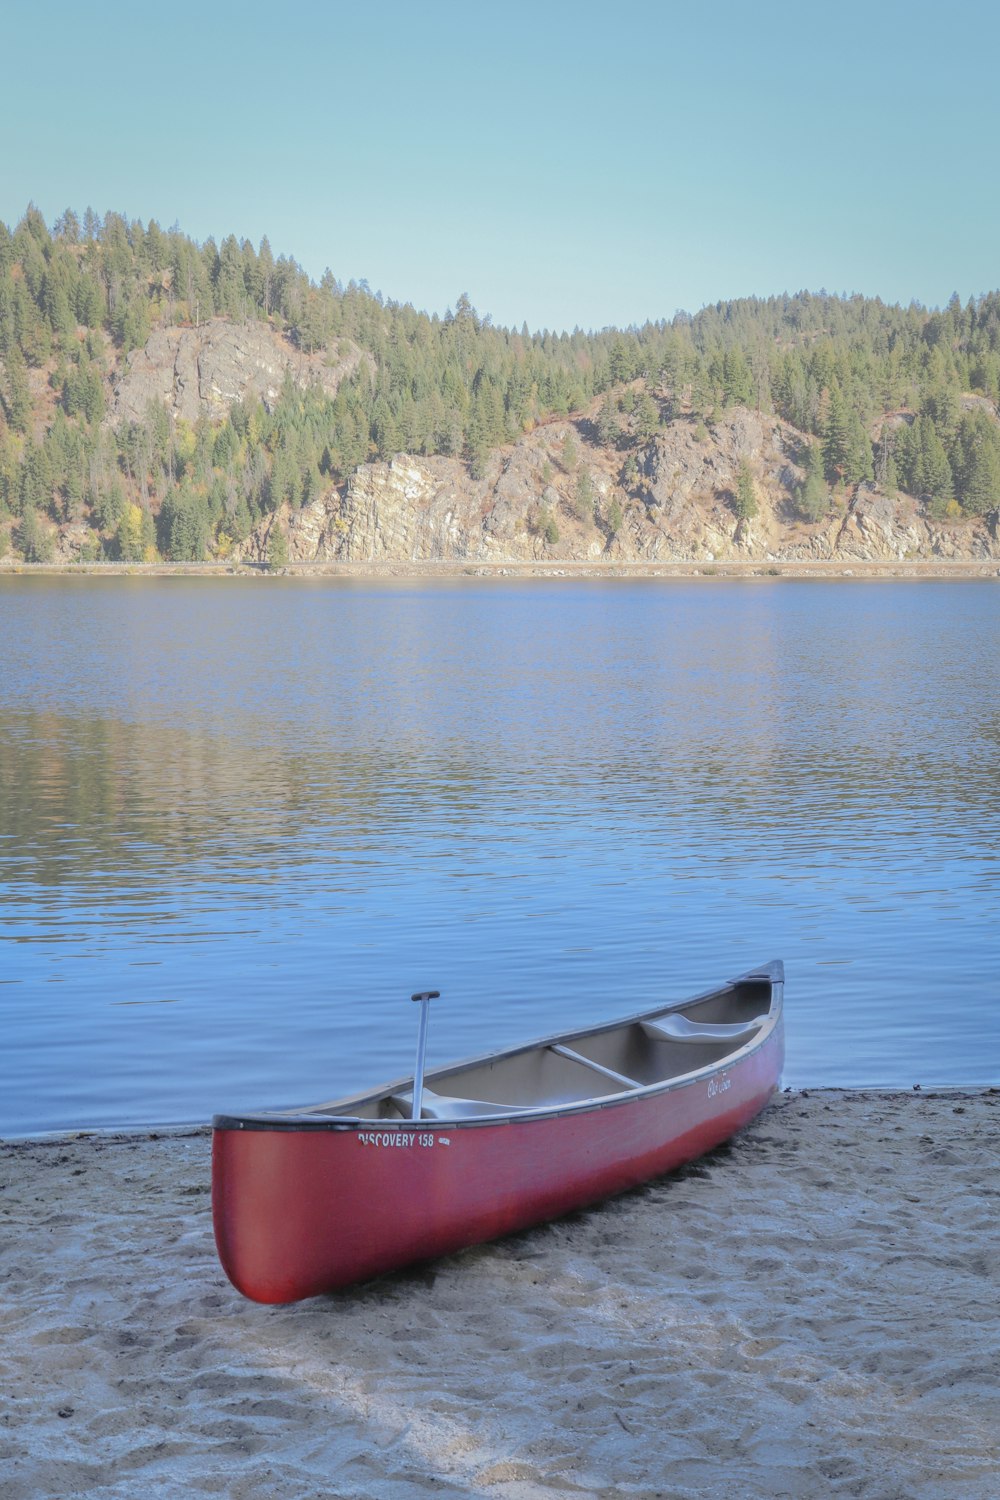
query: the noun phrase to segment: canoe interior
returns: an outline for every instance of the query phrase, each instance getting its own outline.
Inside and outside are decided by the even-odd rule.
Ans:
[[[425,1078],[423,1119],[457,1120],[522,1111],[564,1107],[662,1085],[704,1069],[711,1070],[765,1034],[780,1007],[780,965],[770,965],[707,995],[581,1032],[570,1032],[506,1052],[428,1071]],[[412,1078],[400,1080],[374,1092],[296,1110],[295,1114],[398,1121],[412,1118]]]

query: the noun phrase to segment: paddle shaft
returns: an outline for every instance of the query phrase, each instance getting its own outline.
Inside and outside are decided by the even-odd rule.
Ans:
[[[412,1099],[411,1119],[417,1120],[421,1118],[429,1004],[429,1000],[440,997],[438,991],[426,991],[417,993],[411,996],[411,1000],[420,1004],[420,1014]]]

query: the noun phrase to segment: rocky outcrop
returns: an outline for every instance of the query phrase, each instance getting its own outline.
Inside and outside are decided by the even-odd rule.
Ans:
[[[474,479],[459,458],[401,456],[360,466],[342,488],[332,488],[301,510],[279,512],[291,562],[414,563],[440,560],[490,564],[540,561],[677,562],[830,560],[893,561],[924,557],[987,559],[1000,556],[996,537],[984,521],[935,521],[909,496],[890,497],[873,485],[863,485],[819,522],[807,524],[795,512],[804,437],[776,418],[738,409],[706,428],[684,417],[675,421],[637,450],[600,447],[588,415],[543,425],[493,456],[482,478]],[[740,523],[733,506],[738,468],[745,461],[753,474],[759,509],[757,515]],[[241,554],[246,561],[266,562],[273,518],[267,517],[249,539]]]
[[[328,561],[337,555],[338,529],[341,502],[339,492],[335,489],[294,511],[286,503],[278,511],[265,516],[243,546],[235,555],[244,561],[262,564],[270,561],[272,537],[276,527],[285,534],[288,562],[303,563]]]
[[[872,483],[861,484],[839,517],[813,528],[810,535],[785,543],[779,555],[786,560],[821,560],[884,563],[938,559],[961,561],[987,561],[1000,556],[995,530],[986,519],[956,518],[952,520],[937,519],[926,513],[915,499],[902,493],[891,497]]]
[[[221,422],[233,404],[255,395],[269,408],[275,403],[288,374],[301,388],[315,383],[334,395],[341,381],[353,373],[367,356],[349,340],[339,340],[336,349],[305,355],[267,325],[260,323],[241,324],[216,318],[197,328],[164,327],[153,331],[142,350],[132,350],[116,387],[108,419],[111,426],[143,419],[150,401],[165,405],[173,417],[193,424],[202,415]]]
[[[765,555],[778,546],[791,514],[801,472],[790,458],[802,445],[802,436],[777,419],[738,408],[709,427],[684,418],[676,421],[649,443],[643,455],[634,498],[642,502],[644,513],[631,506],[620,546],[630,540],[632,552],[649,559],[673,557],[684,560],[713,560],[725,557]],[[739,526],[733,506],[740,463],[747,463],[754,477],[759,507],[758,515]]]
[[[399,456],[390,462],[364,465],[355,473],[345,492],[340,513],[342,528],[336,555],[350,562],[388,559],[465,558],[479,555],[482,545],[481,502],[483,484],[469,479],[462,464],[450,459],[415,459]]]

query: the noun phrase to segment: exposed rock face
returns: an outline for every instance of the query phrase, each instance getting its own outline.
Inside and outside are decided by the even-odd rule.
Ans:
[[[541,561],[685,562],[815,560],[895,561],[918,557],[1000,558],[998,539],[985,521],[935,521],[909,496],[890,497],[869,483],[815,524],[799,519],[795,499],[802,478],[803,435],[778,419],[738,408],[700,435],[697,422],[680,417],[634,453],[635,473],[626,473],[627,452],[592,443],[589,416],[545,424],[493,456],[482,479],[474,480],[459,458],[401,456],[360,466],[341,490],[333,488],[299,511],[282,510],[277,520],[287,534],[290,561],[409,562],[444,560],[490,563]],[[760,509],[755,517],[740,523],[732,506],[740,462],[749,464]],[[262,521],[241,551],[247,561],[266,561],[273,517]],[[567,469],[564,440],[571,433],[579,457]]]
[[[995,534],[985,519],[937,520],[921,510],[917,501],[906,495],[889,496],[872,483],[860,484],[843,517],[822,527],[801,544],[786,546],[781,554],[789,559],[804,558],[874,562],[894,562],[936,557],[959,560],[987,560],[1000,556]]]
[[[699,425],[684,418],[672,423],[645,448],[636,496],[644,504],[645,514],[630,508],[621,545],[631,539],[633,552],[645,558],[670,557],[692,561],[768,554],[784,528],[780,513],[789,510],[801,472],[788,458],[801,444],[801,436],[776,419],[739,408],[699,438]],[[739,526],[732,506],[739,467],[744,461],[751,467],[761,513]]]
[[[841,525],[830,535],[831,555],[857,558],[861,560],[904,559],[908,556],[927,550],[929,525],[917,515],[915,503],[907,497],[895,501],[871,484],[861,484]]]
[[[277,526],[284,532],[288,546],[288,561],[293,562],[327,561],[336,556],[339,533],[337,527],[341,504],[339,492],[333,490],[293,512],[286,504],[261,521],[237,555],[247,562],[267,563],[273,530]]]
[[[239,324],[215,318],[198,329],[173,327],[154,330],[143,349],[130,352],[108,418],[111,426],[142,419],[151,400],[165,404],[173,417],[193,423],[202,415],[221,422],[232,405],[255,394],[268,408],[276,401],[287,373],[302,387],[315,383],[334,395],[341,381],[355,371],[366,356],[350,341],[339,340],[339,353],[324,352],[306,356],[269,327],[259,323]]]
[[[388,463],[375,463],[360,467],[348,485],[340,513],[344,525],[336,555],[351,561],[390,559],[463,558],[478,555],[482,541],[481,506],[482,482],[469,480],[462,465],[453,459],[415,459],[399,456]]]
[[[490,555],[483,527],[482,497],[487,485],[470,480],[465,465],[458,460],[438,457],[416,459],[401,455],[390,461],[361,465],[342,493],[334,488],[294,513],[285,507],[278,517],[287,534],[290,561],[419,561],[440,558],[474,558]],[[247,560],[266,561],[272,518],[266,518],[253,533],[242,553]],[[526,559],[534,555],[530,547],[511,554]],[[499,555],[507,555],[508,549],[501,546]]]

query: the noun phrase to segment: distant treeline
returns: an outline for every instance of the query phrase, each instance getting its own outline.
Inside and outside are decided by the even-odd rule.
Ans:
[[[89,527],[83,554],[186,559],[223,554],[283,501],[297,507],[366,460],[399,452],[459,455],[478,476],[492,450],[548,418],[566,415],[606,392],[596,427],[601,442],[621,448],[625,489],[635,476],[634,450],[679,415],[710,424],[715,413],[739,403],[779,415],[813,441],[803,444],[802,515],[817,520],[831,504],[831,490],[872,478],[920,497],[934,514],[986,513],[1000,506],[1000,429],[992,403],[1000,401],[1000,292],[949,304],[942,312],[822,293],[734,301],[630,329],[564,333],[496,328],[462,296],[445,316],[428,315],[326,272],[317,286],[294,260],[230,235],[219,245],[112,214],[65,212],[51,229],[33,206],[14,229],[0,223],[0,545],[14,544],[28,560],[44,556],[49,534],[39,517]],[[104,423],[111,376],[129,350],[143,345],[156,324],[199,324],[218,314],[234,320],[267,320],[308,353],[350,340],[370,355],[333,396],[287,382],[271,411],[253,401],[235,407],[223,425],[172,423],[162,406],[113,433]]]

